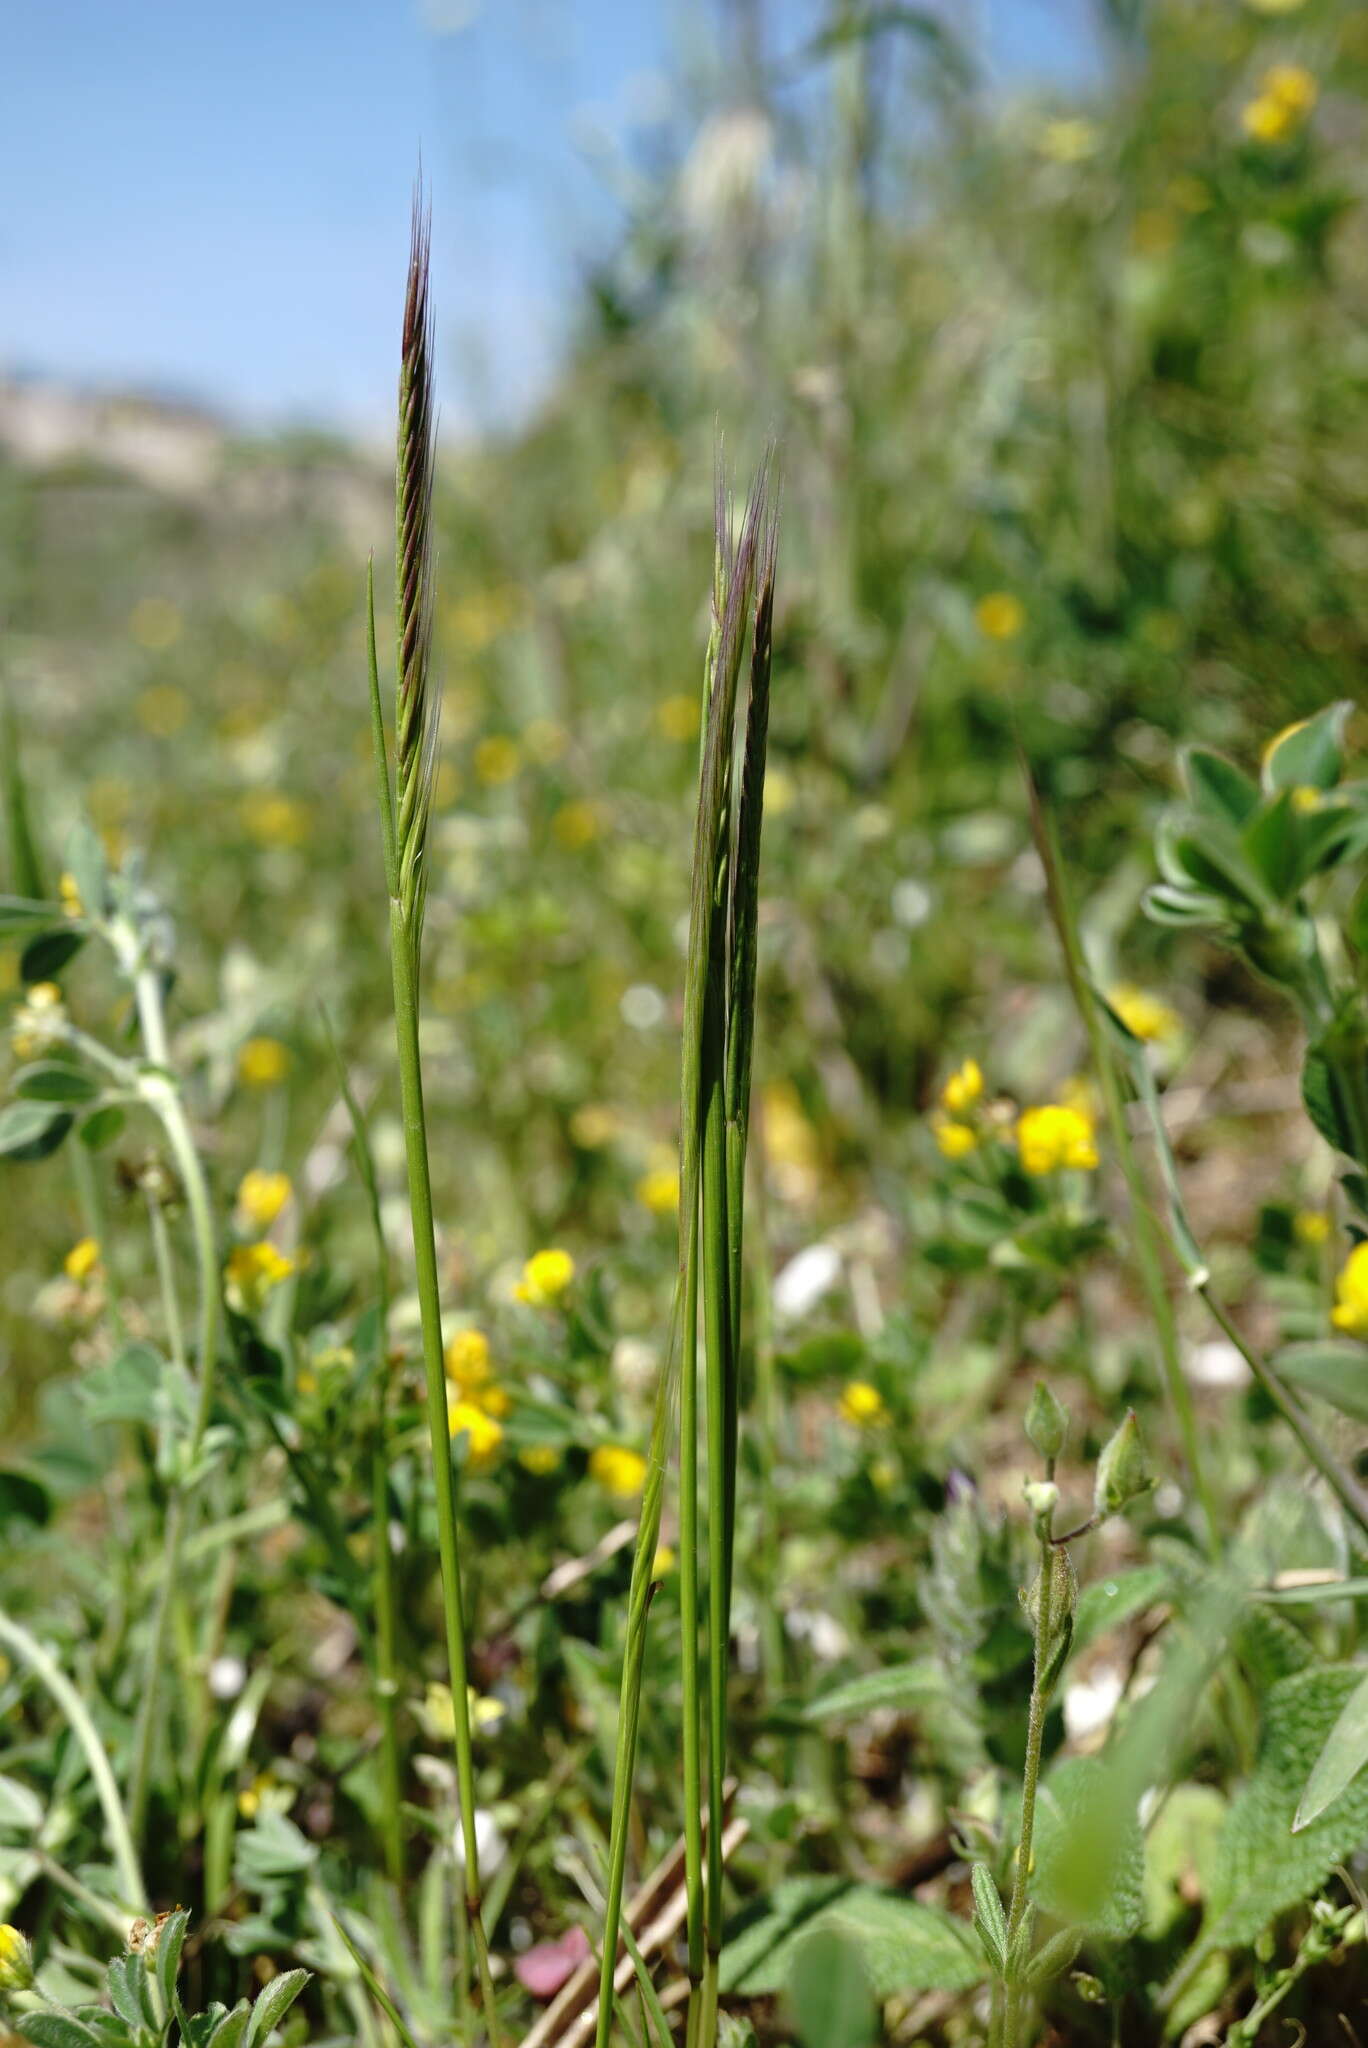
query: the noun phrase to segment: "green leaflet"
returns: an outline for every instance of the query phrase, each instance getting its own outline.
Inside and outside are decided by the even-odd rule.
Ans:
[[[1254,1941],[1275,1915],[1310,1896],[1344,1857],[1360,1846],[1368,1830],[1368,1778],[1351,1783],[1320,1815],[1294,1835],[1293,1822],[1304,1787],[1344,1706],[1364,1676],[1358,1666],[1336,1665],[1304,1669],[1278,1681],[1268,1692],[1263,1736],[1255,1772],[1233,1802],[1221,1839],[1214,1881],[1203,1929],[1176,1982],[1181,1984],[1214,1951]]]
[[[808,1877],[783,1882],[736,1924],[722,1955],[720,1981],[724,1991],[753,1997],[784,1988],[797,1947],[823,1928],[848,1938],[857,1947],[874,1996],[881,1999],[907,1990],[965,1990],[986,1979],[987,1965],[968,1929],[952,1915],[889,1891],[833,1877]]]

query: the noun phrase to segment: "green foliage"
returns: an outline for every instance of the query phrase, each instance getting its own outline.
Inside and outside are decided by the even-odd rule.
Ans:
[[[1258,1761],[1253,1774],[1233,1801],[1220,1841],[1216,1872],[1195,1954],[1203,1957],[1211,1951],[1253,1941],[1276,1915],[1312,1895],[1339,1861],[1360,1844],[1368,1827],[1368,1781],[1350,1783],[1318,1816],[1293,1833],[1298,1806],[1310,1775],[1342,1710],[1361,1682],[1361,1673],[1353,1667],[1319,1666],[1282,1678],[1267,1694]]]
[[[931,1989],[962,1990],[982,1980],[985,1969],[965,1926],[949,1914],[879,1888],[839,1879],[808,1878],[785,1881],[748,1911],[732,1929],[721,1962],[722,1989],[751,1997],[783,1989],[797,1953],[817,1934],[834,1934],[857,1952],[874,1996],[882,2000],[900,1992]]]

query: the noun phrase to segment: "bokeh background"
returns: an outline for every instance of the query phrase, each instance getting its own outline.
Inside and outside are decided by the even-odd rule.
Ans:
[[[1073,1057],[1020,786],[1018,744],[1058,801],[1095,949],[1114,974],[1171,991],[1202,1087],[1278,1083],[1280,1019],[1210,1030],[1207,1004],[1231,970],[1139,918],[1150,830],[1184,738],[1240,751],[1331,697],[1361,698],[1368,611],[1368,242],[1364,213],[1368,14],[1348,0],[1014,0],[941,8],[837,0],[734,0],[732,5],[249,5],[223,12],[65,0],[10,25],[0,138],[6,285],[0,331],[0,654],[51,871],[82,808],[116,848],[139,848],[179,931],[178,1029],[225,1184],[253,1160],[328,1161],[337,1104],[319,1017],[326,1009],[375,1115],[380,1162],[397,1187],[382,896],[364,712],[363,572],[392,532],[387,445],[411,185],[420,154],[431,191],[444,407],[438,660],[446,709],[426,964],[435,1166],[452,1270],[485,1273],[549,1240],[616,1262],[621,1323],[654,1326],[668,1263],[682,933],[717,437],[742,476],[771,432],[782,439],[785,513],[767,833],[759,1059],[777,1261],[820,1239],[845,1260],[833,1313],[861,1312],[859,1274],[904,1276],[936,1078],[972,1049],[1002,1086],[1038,1091]],[[57,1160],[0,1217],[0,1354],[11,1399],[61,1354],[30,1308],[81,1225],[76,1193]],[[366,1257],[360,1206],[319,1167],[312,1197],[335,1261]],[[1262,1127],[1242,1201],[1298,1169]],[[281,1046],[288,1088],[241,1061],[255,1038]]]

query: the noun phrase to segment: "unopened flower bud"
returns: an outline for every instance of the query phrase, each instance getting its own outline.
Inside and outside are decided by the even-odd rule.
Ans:
[[[1025,1429],[1028,1439],[1043,1458],[1054,1460],[1060,1456],[1067,1440],[1069,1425],[1068,1413],[1049,1387],[1043,1381],[1036,1381],[1025,1416]]]
[[[32,1986],[34,1979],[32,1955],[28,1941],[20,1930],[6,1923],[0,1923],[0,1991],[25,1991]]]
[[[1099,1517],[1109,1516],[1120,1511],[1131,1501],[1149,1490],[1155,1483],[1150,1471],[1137,1417],[1134,1410],[1128,1410],[1124,1420],[1102,1451],[1097,1464],[1095,1488],[1095,1508]]]

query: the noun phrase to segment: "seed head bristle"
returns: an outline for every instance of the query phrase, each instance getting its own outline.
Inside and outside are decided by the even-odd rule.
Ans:
[[[397,827],[400,895],[405,920],[416,945],[421,925],[424,857],[436,756],[436,728],[440,700],[428,680],[433,603],[431,508],[434,469],[433,320],[430,292],[430,215],[421,186],[415,191],[402,336],[396,476],[397,707],[396,716]]]

